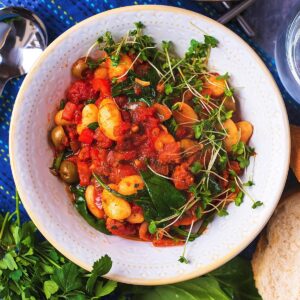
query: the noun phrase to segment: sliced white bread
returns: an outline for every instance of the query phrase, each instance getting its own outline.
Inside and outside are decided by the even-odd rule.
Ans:
[[[265,231],[260,239],[255,253],[252,262],[255,282],[260,294],[264,300],[300,300],[300,190],[289,196],[283,201],[279,205],[269,222]]]

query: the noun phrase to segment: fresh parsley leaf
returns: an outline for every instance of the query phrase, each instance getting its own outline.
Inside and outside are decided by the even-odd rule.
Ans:
[[[14,271],[9,274],[9,276],[13,281],[18,282],[22,276],[22,271],[19,269],[18,269]]]
[[[77,289],[81,287],[82,285],[79,275],[79,267],[74,264],[69,262],[64,265],[63,265],[61,269],[55,269],[54,273],[51,276],[51,280],[55,282],[64,293],[68,293],[69,292]]]
[[[47,299],[50,299],[52,295],[53,295],[58,291],[59,287],[56,283],[56,282],[52,280],[48,280],[44,282],[43,286],[43,290]]]
[[[112,280],[108,280],[103,286],[103,284],[100,280],[96,286],[95,291],[95,297],[92,298],[92,300],[94,299],[98,299],[105,296],[110,294],[116,289],[118,284],[117,282]]]
[[[91,275],[88,280],[86,286],[87,291],[90,293],[92,293],[96,282],[99,277],[104,275],[108,273],[110,270],[112,266],[112,261],[110,257],[106,255],[104,256],[102,256],[99,260],[94,263],[93,268]]]

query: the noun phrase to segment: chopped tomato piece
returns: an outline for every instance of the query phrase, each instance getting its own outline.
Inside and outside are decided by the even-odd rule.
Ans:
[[[106,136],[100,129],[101,128],[97,128],[95,132],[95,138],[97,141],[97,145],[101,148],[109,148],[113,145],[113,141]]]
[[[131,236],[135,234],[137,230],[137,227],[134,225],[129,223],[125,223],[109,218],[107,218],[106,223],[106,227],[112,234],[122,236]]]
[[[176,188],[180,190],[185,190],[189,188],[194,182],[194,176],[182,165],[178,165],[180,166],[176,166],[172,175],[172,179]]]
[[[85,161],[86,160],[90,159],[91,156],[90,152],[91,154],[91,150],[90,146],[86,146],[82,147],[78,155],[79,160]]]
[[[109,80],[105,79],[98,78],[94,78],[92,81],[93,89],[97,91],[100,91],[102,97],[111,96],[111,85]]]
[[[73,82],[67,91],[66,95],[67,99],[75,104],[79,104],[79,102],[88,100],[89,99],[93,99],[97,98],[97,91],[94,90],[91,84],[87,81],[82,80],[78,80],[74,82]]]
[[[88,186],[90,182],[90,178],[92,174],[91,173],[88,163],[80,161],[77,161],[77,167],[80,181],[80,185],[83,186]]]
[[[94,131],[88,128],[84,128],[86,129],[83,129],[79,137],[79,141],[86,144],[91,144],[93,142],[94,136]]]
[[[71,102],[67,102],[63,110],[62,118],[68,121],[74,120],[73,119],[75,115],[75,111],[77,110],[77,105]]]
[[[118,166],[112,169],[110,172],[109,181],[118,184],[122,178],[126,177],[127,176],[136,175],[138,174],[135,168],[132,166],[128,164],[118,164]]]

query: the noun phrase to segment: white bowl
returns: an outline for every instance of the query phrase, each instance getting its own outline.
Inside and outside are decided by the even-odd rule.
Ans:
[[[63,254],[71,260],[85,269],[90,270],[94,261],[104,254],[108,254],[113,260],[113,266],[107,277],[125,283],[150,285],[171,283],[186,280],[208,272],[223,264],[243,250],[257,235],[269,219],[279,199],[285,183],[289,161],[290,145],[288,121],[285,108],[279,91],[266,67],[252,49],[241,39],[227,28],[208,18],[190,11],[166,6],[132,6],[101,13],[76,25],[56,39],[46,50],[25,79],[17,98],[13,113],[10,131],[10,153],[13,175],[19,192],[27,212],[43,235]],[[213,49],[210,61],[212,68],[220,73],[230,72],[233,87],[237,87],[243,119],[250,121],[254,126],[254,133],[250,144],[256,148],[257,155],[256,160],[251,162],[249,170],[253,168],[255,186],[248,190],[255,199],[263,201],[264,205],[256,209],[251,208],[252,202],[247,196],[240,207],[229,205],[229,216],[216,218],[202,237],[188,244],[188,258],[191,264],[184,264],[177,262],[183,247],[155,248],[149,243],[128,240],[115,236],[107,236],[94,230],[76,211],[69,200],[63,183],[49,173],[53,155],[47,140],[52,118],[58,104],[71,80],[70,67],[77,58],[83,56],[99,35],[108,30],[117,38],[123,36],[138,20],[146,24],[146,33],[154,36],[157,41],[172,40],[175,44],[179,54],[183,54],[192,38],[203,39],[202,31],[219,39],[219,48]]]

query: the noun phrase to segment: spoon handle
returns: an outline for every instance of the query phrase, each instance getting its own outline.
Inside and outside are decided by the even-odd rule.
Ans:
[[[7,82],[7,80],[2,78],[0,78],[0,95],[1,97],[4,88]]]

